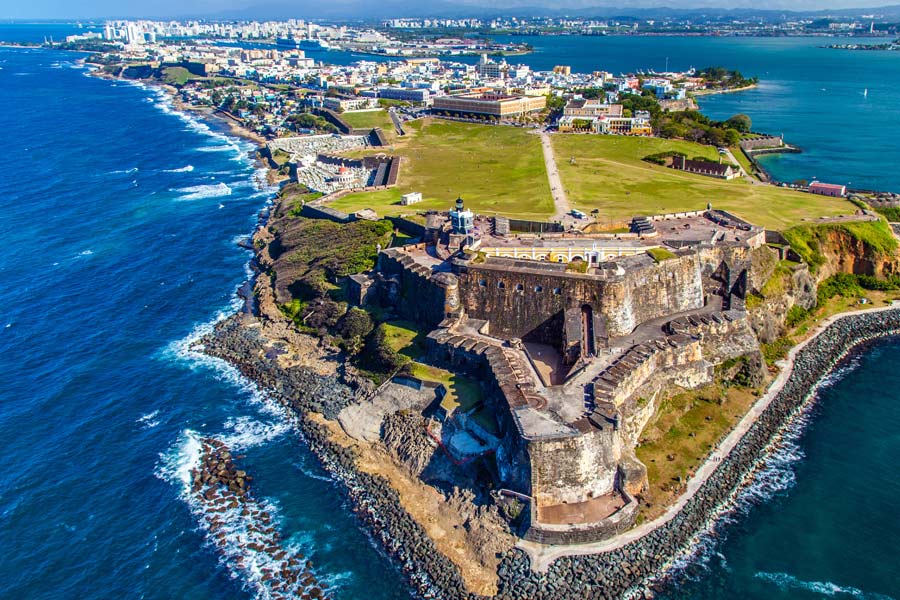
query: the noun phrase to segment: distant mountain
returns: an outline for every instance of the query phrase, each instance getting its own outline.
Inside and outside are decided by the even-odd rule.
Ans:
[[[792,10],[757,8],[739,8],[729,9],[718,6],[689,8],[655,7],[648,2],[635,1],[627,7],[610,5],[559,8],[498,3],[488,6],[482,4],[432,0],[428,2],[413,2],[409,0],[383,0],[376,2],[368,0],[331,0],[327,2],[279,2],[211,13],[180,15],[184,17],[199,17],[217,19],[283,19],[292,18],[369,21],[377,19],[407,17],[412,18],[455,18],[470,17],[487,18],[505,16],[532,17],[552,17],[567,16],[580,17],[652,19],[685,17],[710,19],[758,17],[767,20],[782,20],[786,18],[835,16],[840,17],[858,17],[862,15],[874,15],[887,20],[900,19],[900,5],[865,8]]]

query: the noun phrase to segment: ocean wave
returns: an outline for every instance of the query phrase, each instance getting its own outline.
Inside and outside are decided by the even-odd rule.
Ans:
[[[199,185],[173,190],[185,195],[178,198],[185,201],[219,197],[231,195],[232,189],[227,185],[223,183],[217,183],[219,184]]]
[[[204,148],[197,148],[202,151],[222,151],[226,150],[235,152],[237,160],[244,160],[251,146],[240,139],[215,131],[196,117],[184,111],[176,109],[172,100],[168,93],[162,89],[145,86],[141,86],[151,91],[155,96],[147,99],[161,112],[180,119],[187,129],[221,142],[221,146],[214,146],[222,150],[208,150]]]
[[[82,251],[77,254],[76,257],[85,257],[90,256],[94,254],[94,250],[88,249],[83,251]]]
[[[196,148],[197,151],[202,152],[233,152],[243,157],[243,150],[235,144],[227,143],[211,146],[204,146]]]
[[[305,476],[309,478],[327,482],[334,482],[333,478],[329,476],[316,473],[313,468],[310,467],[307,461],[307,454],[300,454],[300,460],[292,462],[292,465],[300,471]]]
[[[864,600],[894,600],[889,596],[876,593],[867,592],[851,586],[843,586],[830,582],[805,581],[786,573],[757,572],[754,577],[773,584],[783,591],[800,590],[816,593],[826,596],[847,595]]]
[[[202,453],[202,446],[200,436],[195,430],[184,429],[173,447],[166,452],[160,454],[156,469],[154,473],[158,478],[170,483],[182,485],[181,493],[186,496],[189,491],[192,478],[191,472],[199,466]]]
[[[159,415],[159,410],[155,410],[150,413],[145,414],[136,420],[136,423],[140,424],[148,429],[157,427],[161,422],[155,418]]]
[[[108,174],[112,175],[113,174],[131,174],[135,173],[139,171],[139,167],[133,167],[133,168],[118,170],[114,170],[107,173]]]
[[[195,169],[193,165],[186,165],[186,166],[178,168],[173,169],[169,169],[163,170],[163,172],[170,173],[180,173],[191,172]]]
[[[264,444],[281,436],[292,429],[286,421],[266,422],[259,421],[247,416],[241,416],[234,418],[229,418],[224,425],[233,433],[220,435],[219,439],[228,446],[236,450],[244,450]]]
[[[156,475],[179,488],[179,495],[199,524],[207,542],[217,550],[221,562],[234,577],[240,577],[259,599],[307,597],[307,591],[314,597],[328,597],[331,583],[321,584],[311,570],[311,565],[304,557],[305,546],[313,545],[311,537],[302,544],[294,537],[291,544],[284,544],[277,529],[280,518],[277,504],[272,499],[256,499],[243,483],[253,478],[238,470],[232,461],[229,447],[221,439],[213,437],[201,438],[197,432],[185,430],[175,446],[161,456]],[[334,583],[342,581],[344,577],[336,577]]]

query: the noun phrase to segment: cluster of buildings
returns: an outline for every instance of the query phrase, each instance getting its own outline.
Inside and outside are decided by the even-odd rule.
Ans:
[[[284,125],[292,112],[323,108],[338,112],[372,109],[385,101],[403,102],[455,118],[523,123],[545,113],[549,100],[555,96],[567,101],[558,122],[560,131],[582,131],[603,134],[652,135],[650,113],[623,109],[622,101],[630,95],[652,95],[659,102],[683,109],[692,100],[686,95],[706,83],[692,72],[615,75],[609,72],[573,73],[568,65],[558,65],[547,71],[535,71],[522,62],[490,57],[484,52],[476,62],[417,56],[394,60],[364,60],[348,65],[327,64],[307,55],[302,42],[330,43],[336,40],[363,40],[376,44],[384,37],[380,33],[364,29],[328,26],[293,20],[282,22],[221,23],[138,21],[107,21],[101,37],[118,45],[116,53],[128,63],[183,67],[196,77],[216,77],[235,81],[224,86],[232,98],[227,107],[261,132],[276,135],[298,128]],[[223,105],[223,90],[207,85],[187,85],[183,91],[187,101],[210,105]],[[238,41],[264,39],[293,42],[262,47],[256,44],[213,42],[203,36]],[[583,90],[594,90],[590,98],[578,94]],[[434,41],[450,45],[452,39]]]
[[[606,134],[637,135],[652,135],[651,116],[648,111],[635,111],[633,115],[625,115],[622,104],[609,104],[606,100],[588,99],[577,96],[568,101],[558,122],[558,129],[563,132],[578,131]]]

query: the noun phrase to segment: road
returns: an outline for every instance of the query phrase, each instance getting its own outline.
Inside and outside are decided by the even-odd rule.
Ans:
[[[561,182],[557,168],[550,137],[547,132],[542,130],[539,133],[541,140],[543,153],[547,175],[555,207],[554,219],[562,221],[569,215],[571,208],[564,188]]]
[[[532,571],[545,573],[553,561],[564,556],[574,556],[603,553],[617,549],[648,534],[674,518],[714,472],[721,462],[733,449],[781,390],[790,376],[796,355],[804,347],[834,323],[846,317],[863,313],[879,312],[896,309],[897,305],[893,304],[883,307],[866,309],[833,315],[821,323],[813,333],[799,344],[793,347],[784,361],[779,364],[780,372],[765,394],[755,403],[734,428],[718,445],[710,454],[689,480],[685,491],[665,513],[653,520],[642,524],[624,533],[602,541],[582,544],[560,545],[544,545],[520,539],[517,546],[529,555]]]

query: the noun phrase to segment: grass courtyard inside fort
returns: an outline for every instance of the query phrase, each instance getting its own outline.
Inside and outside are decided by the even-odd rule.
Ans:
[[[598,208],[598,222],[628,221],[633,215],[646,215],[704,209],[708,201],[715,207],[731,211],[753,223],[780,230],[817,217],[852,213],[856,210],[847,200],[819,196],[761,184],[754,185],[743,179],[727,181],[679,171],[642,161],[645,156],[671,150],[683,152],[690,158],[701,156],[718,160],[716,148],[685,141],[634,137],[560,134],[551,136],[558,169],[571,205],[587,213]]]

